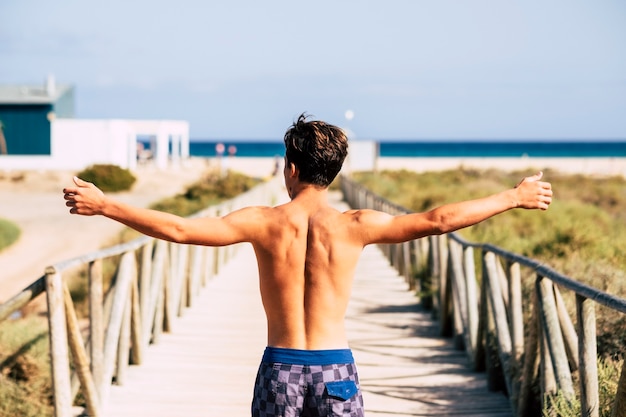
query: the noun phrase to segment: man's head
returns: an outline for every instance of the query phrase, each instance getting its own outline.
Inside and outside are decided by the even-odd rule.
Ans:
[[[347,136],[341,128],[328,124],[322,121],[307,121],[307,116],[302,113],[287,131],[284,138],[287,164],[293,163],[299,170],[298,181],[324,187],[328,187],[340,171],[347,155],[348,145]]]

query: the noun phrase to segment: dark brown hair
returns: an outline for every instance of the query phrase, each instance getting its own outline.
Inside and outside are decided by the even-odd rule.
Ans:
[[[325,187],[330,185],[341,169],[348,152],[348,140],[344,131],[339,127],[320,121],[307,121],[308,116],[303,112],[286,132],[284,138],[287,163],[293,163],[299,170],[299,181]]]

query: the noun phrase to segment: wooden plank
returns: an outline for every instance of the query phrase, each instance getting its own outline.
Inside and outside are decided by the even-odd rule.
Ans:
[[[456,350],[452,339],[439,337],[439,331],[429,311],[424,310],[401,277],[391,270],[376,249],[367,247],[357,268],[355,284],[347,318],[348,337],[357,363],[367,416],[385,417],[454,415],[473,416],[512,416],[510,404],[504,394],[488,392],[486,374],[472,372],[465,352]]]
[[[110,400],[105,410],[107,416],[127,416],[148,415],[152,417],[171,416],[249,415],[252,391],[257,368],[266,343],[266,326],[258,288],[258,277],[253,251],[247,246],[232,263],[222,268],[220,273],[198,295],[194,308],[185,310],[183,316],[177,319],[174,333],[163,333],[158,344],[149,346],[145,353],[143,366],[129,368],[125,387],[111,386]]]

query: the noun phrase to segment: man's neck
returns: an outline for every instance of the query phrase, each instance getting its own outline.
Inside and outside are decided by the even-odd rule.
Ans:
[[[292,188],[291,193],[291,200],[308,201],[319,201],[327,202],[327,194],[328,188],[318,186],[310,184],[302,183],[298,183]]]

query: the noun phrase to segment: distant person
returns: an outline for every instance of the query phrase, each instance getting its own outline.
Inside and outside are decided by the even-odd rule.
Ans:
[[[223,160],[223,156],[226,150],[226,148],[224,144],[220,142],[216,144],[215,148],[217,160],[219,174],[222,175],[227,171],[227,162]]]
[[[273,177],[278,175],[280,171],[281,158],[277,155],[275,155],[274,160],[274,167],[271,176]]]
[[[225,146],[224,144],[220,142],[215,145],[216,156],[219,158],[221,158],[224,154],[225,150]]]
[[[187,218],[131,206],[106,196],[92,184],[74,177],[75,186],[64,189],[66,204],[73,214],[106,216],[150,236],[179,243],[216,246],[247,242],[252,244],[257,257],[261,295],[268,325],[267,344],[256,378],[252,403],[252,416],[363,416],[363,402],[356,369],[345,331],[344,320],[357,262],[364,247],[369,244],[402,242],[431,235],[447,233],[475,224],[502,212],[516,208],[547,210],[552,198],[551,184],[540,181],[542,172],[524,179],[514,188],[480,199],[445,205],[427,212],[395,216],[374,210],[336,211],[327,201],[328,187],[339,172],[346,156],[348,143],[344,130],[321,121],[310,121],[302,114],[284,135],[285,153],[284,180],[291,201],[275,207],[247,207],[221,217]]]

